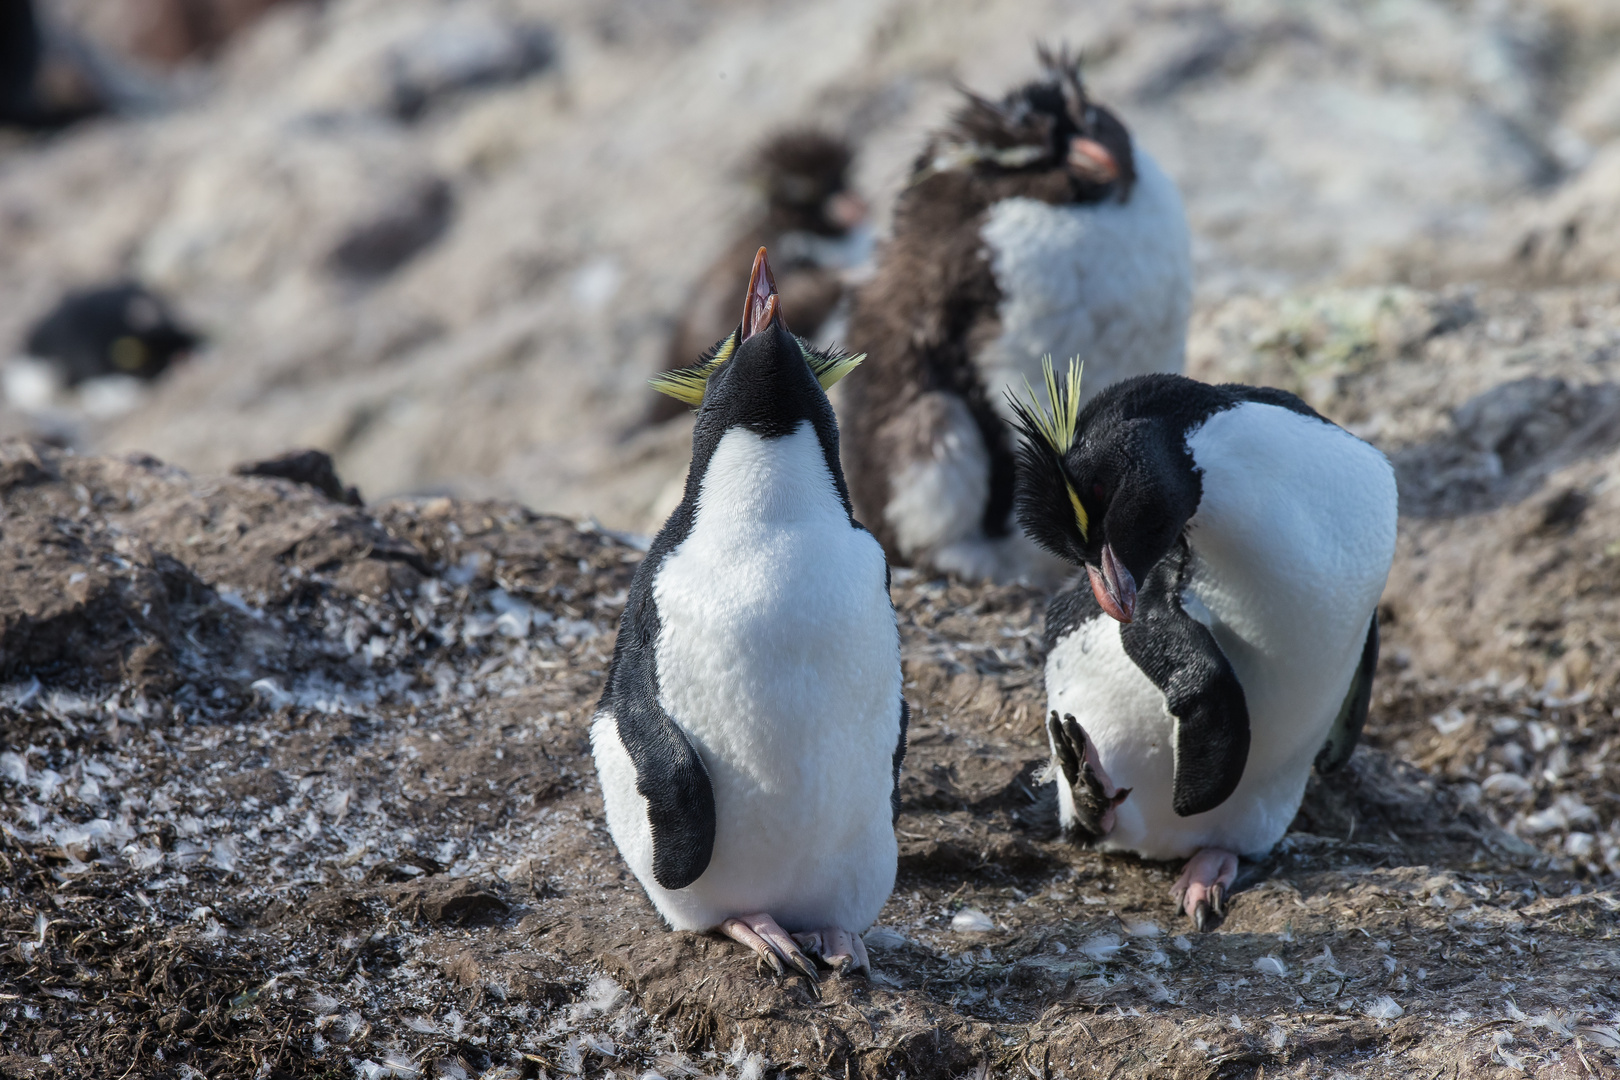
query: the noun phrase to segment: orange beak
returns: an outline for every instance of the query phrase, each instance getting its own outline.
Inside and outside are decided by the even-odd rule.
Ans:
[[[1078,136],[1071,139],[1066,163],[1074,173],[1099,184],[1111,183],[1117,180],[1120,174],[1119,166],[1113,155],[1099,142],[1089,138]]]

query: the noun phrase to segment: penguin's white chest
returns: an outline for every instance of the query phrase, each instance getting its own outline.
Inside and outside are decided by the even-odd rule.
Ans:
[[[1076,355],[1085,362],[1085,400],[1108,384],[1136,374],[1181,372],[1193,290],[1189,234],[1180,198],[1173,182],[1142,149],[1135,149],[1139,179],[1128,201],[1082,206],[1057,206],[1027,198],[1008,199],[992,206],[982,232],[1002,298],[999,310],[1000,334],[974,358],[993,401],[1012,419],[1004,391],[1021,392],[1026,382],[1039,386],[1041,357],[1051,355],[1059,364]]]
[[[852,526],[837,494],[819,442],[808,421],[790,436],[768,439],[737,427],[724,435],[705,472],[691,532],[663,561],[652,590],[661,622],[655,650],[661,705],[688,736],[705,764],[715,797],[717,824],[712,859],[703,874],[685,890],[660,889],[636,859],[636,837],[619,844],[661,911],[677,928],[703,929],[734,915],[769,912],[788,930],[870,926],[892,888],[896,859],[890,804],[901,695],[898,633],[881,548],[870,534]],[[613,831],[645,829],[645,810],[635,792],[610,794],[603,784]]]

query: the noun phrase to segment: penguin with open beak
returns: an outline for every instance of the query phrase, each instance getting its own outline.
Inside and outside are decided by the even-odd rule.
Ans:
[[[1018,520],[1031,539],[1085,572],[1075,587],[1052,598],[1046,613],[1048,727],[1062,826],[1076,840],[1153,859],[1188,859],[1173,893],[1200,931],[1221,914],[1241,857],[1262,858],[1282,836],[1298,810],[1310,770],[1333,771],[1349,759],[1367,715],[1378,652],[1377,607],[1394,554],[1398,502],[1392,467],[1380,451],[1331,423],[1284,390],[1207,384],[1172,375],[1139,376],[1107,387],[1081,408],[1077,364],[1061,386],[1047,363],[1046,402],[1015,401],[1021,435],[1016,494]]]
[[[661,390],[698,407],[685,498],[657,535],[632,581],[592,738],[610,833],[658,911],[676,930],[719,930],[752,949],[780,973],[789,965],[815,980],[814,955],[839,971],[870,969],[860,934],[874,921],[892,889],[897,865],[897,787],[906,731],[897,625],[882,547],[854,518],[839,461],[837,426],[825,391],[863,358],[813,350],[788,330],[763,247],[755,258],[740,325],[701,362],[655,379]]]
[[[875,274],[856,296],[847,339],[876,358],[839,405],[846,436],[846,464],[858,516],[874,529],[894,560],[978,579],[1056,581],[1064,570],[1016,532],[1012,518],[1014,474],[1012,416],[1004,395],[1037,378],[1040,356],[1086,356],[1091,390],[1130,375],[1182,371],[1192,283],[1189,233],[1177,188],[1115,114],[1086,91],[1076,59],[1041,51],[1045,77],[994,101],[971,94],[949,126],[931,138],[896,206],[892,237],[880,250]]]

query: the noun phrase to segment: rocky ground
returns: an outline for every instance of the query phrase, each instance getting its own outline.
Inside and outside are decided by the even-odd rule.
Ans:
[[[0,481],[0,1076],[39,1077],[1138,1077],[1620,1077],[1620,262],[1620,8],[1601,0],[1293,4],[847,0],[792,5],[578,0],[253,0],[258,23],[149,78],[150,112],[99,119],[48,137],[0,134],[0,342],[8,346],[63,287],[133,273],[169,294],[211,342],[193,361],[113,409],[86,394],[37,411],[1,406]],[[1402,486],[1399,552],[1382,607],[1385,648],[1364,747],[1344,774],[1312,786],[1293,830],[1266,864],[1247,866],[1224,925],[1195,935],[1167,896],[1175,867],[1086,853],[1057,839],[1039,722],[1041,596],[896,572],[913,740],[902,786],[900,883],[868,940],[872,979],[773,982],[728,941],[665,931],[607,839],[585,735],[631,572],[689,453],[683,422],[637,431],[643,389],[686,293],[752,199],[742,165],[764,131],[808,118],[849,136],[879,225],[922,134],[951,104],[953,78],[991,91],[1027,77],[1034,38],[1085,47],[1090,80],[1184,188],[1201,289],[1188,352],[1192,375],[1285,386],[1391,454]],[[305,445],[332,452],[343,482],[304,461],[248,477],[231,469]],[[91,39],[122,32],[104,4],[47,0]]]
[[[665,930],[606,837],[586,734],[638,549],[633,539],[504,503],[430,498],[355,507],[289,478],[190,475],[146,456],[97,457],[11,442],[0,453],[0,744],[0,1073],[21,1076],[1020,1076],[1620,1076],[1620,805],[1613,791],[1620,708],[1610,649],[1617,638],[1611,374],[1620,352],[1613,294],[1342,294],[1263,333],[1240,303],[1210,314],[1207,339],[1249,342],[1234,353],[1384,442],[1399,464],[1408,511],[1385,613],[1387,643],[1365,745],[1344,775],[1313,785],[1294,829],[1265,864],[1249,866],[1219,930],[1195,935],[1167,896],[1175,867],[1086,853],[1056,838],[1051,790],[1041,785],[1040,597],[1028,590],[895,575],[914,728],[902,789],[900,882],[869,941],[873,978],[771,981],[731,942]],[[1435,355],[1457,355],[1470,375],[1438,382],[1429,374]],[[1456,582],[1487,577],[1463,619]]]

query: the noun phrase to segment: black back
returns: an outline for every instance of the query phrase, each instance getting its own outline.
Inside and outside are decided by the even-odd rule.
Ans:
[[[121,282],[70,293],[30,329],[23,346],[29,354],[51,361],[69,386],[103,375],[126,374],[152,380],[165,372],[175,358],[199,346],[202,338],[177,322],[165,303],[157,296],[136,282]]]
[[[1271,404],[1328,422],[1297,397],[1285,391],[1234,384],[1210,385],[1178,375],[1150,374],[1125,379],[1106,388],[1080,410],[1075,444],[1062,454],[1027,432],[1018,447],[1017,519],[1027,535],[1053,553],[1074,563],[1097,565],[1103,543],[1108,543],[1138,582],[1143,581],[1156,562],[1168,554],[1199,505],[1202,479],[1187,445],[1187,435],[1215,414],[1246,402]],[[1090,535],[1082,538],[1068,494],[1071,485],[1091,520]]]

